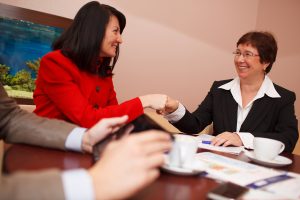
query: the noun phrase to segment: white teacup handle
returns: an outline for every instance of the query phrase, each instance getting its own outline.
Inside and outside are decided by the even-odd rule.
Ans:
[[[281,142],[282,146],[280,150],[279,149],[279,154],[282,153],[285,148],[285,144]]]

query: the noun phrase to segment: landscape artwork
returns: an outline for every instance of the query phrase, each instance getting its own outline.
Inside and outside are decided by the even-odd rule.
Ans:
[[[63,29],[61,28],[38,24],[27,21],[13,19],[2,17],[0,17],[0,81],[3,85],[9,96],[16,98],[27,98],[32,99],[32,93],[35,88],[35,82],[40,61],[42,56],[51,51],[52,42],[62,33]]]

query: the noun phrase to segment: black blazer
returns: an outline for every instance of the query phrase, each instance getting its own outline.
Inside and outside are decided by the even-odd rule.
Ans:
[[[249,132],[256,137],[264,137],[279,140],[285,144],[285,151],[292,152],[298,140],[298,122],[295,115],[294,107],[294,103],[296,99],[295,93],[290,91],[275,84],[274,85],[276,91],[280,94],[281,98],[271,98],[266,95],[262,98],[255,100],[249,113],[240,128],[240,132]],[[236,130],[238,105],[234,99],[230,91],[218,88],[220,86],[232,80],[224,80],[222,81],[215,81],[207,95],[203,101],[196,110],[192,114],[187,110],[183,118],[173,124],[176,127],[181,131],[187,133],[198,133],[204,129],[205,127],[213,122],[214,136],[226,131],[235,132]]]

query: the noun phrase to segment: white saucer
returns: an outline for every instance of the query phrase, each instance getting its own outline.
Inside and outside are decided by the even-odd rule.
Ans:
[[[164,171],[177,175],[196,175],[201,173],[205,171],[200,170],[190,169],[182,168],[170,166],[166,164],[161,167],[163,171]]]
[[[245,149],[245,155],[251,160],[256,163],[267,166],[274,167],[278,167],[288,165],[292,163],[292,160],[283,156],[278,156],[272,160],[262,160],[255,158],[254,153],[253,151],[246,151]]]

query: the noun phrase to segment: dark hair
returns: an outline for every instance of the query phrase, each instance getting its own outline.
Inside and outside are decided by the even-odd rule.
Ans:
[[[79,69],[95,74],[97,74],[102,77],[112,76],[112,71],[118,59],[119,53],[119,47],[117,47],[116,54],[114,58],[107,57],[101,60],[101,64],[99,67],[100,59],[99,61],[100,48],[105,35],[105,31],[110,18],[113,15],[117,17],[119,22],[121,34],[126,24],[126,18],[121,12],[114,8],[108,5],[101,4],[96,1],[91,1],[80,8],[75,17],[72,23],[69,28],[65,30],[62,34],[52,45],[52,49],[55,50],[61,49],[63,54],[70,59],[77,65]],[[111,62],[113,58],[113,62]]]
[[[260,57],[260,62],[263,63],[270,63],[266,69],[265,72],[266,74],[270,72],[273,64],[275,62],[278,48],[277,43],[274,37],[271,33],[267,32],[252,31],[245,34],[238,40],[237,45],[242,44],[249,44],[257,49]]]

